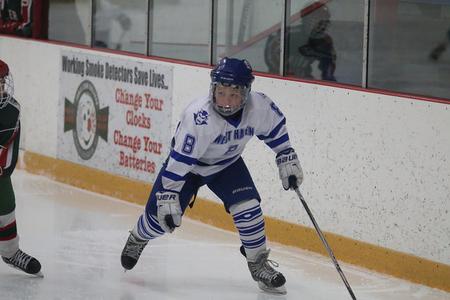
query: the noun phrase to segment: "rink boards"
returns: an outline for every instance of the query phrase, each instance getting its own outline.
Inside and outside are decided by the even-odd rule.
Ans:
[[[450,268],[446,265],[378,246],[344,237],[327,231],[325,235],[338,260],[357,265],[379,272],[391,275],[414,282],[449,291]],[[23,158],[21,166],[29,172],[49,176],[55,180],[81,188],[138,204],[145,205],[152,184],[137,181],[109,174],[93,169],[29,152],[25,152]],[[266,216],[266,231],[269,241],[275,242],[316,252],[328,256],[314,229],[302,225],[294,224]],[[226,214],[222,205],[197,197],[194,208],[188,208],[185,216],[226,230],[236,231],[230,215]]]
[[[268,94],[286,115],[291,140],[298,153],[305,172],[305,180],[302,191],[321,229],[325,231],[338,258],[362,266],[450,291],[450,244],[449,240],[450,156],[450,106],[436,100],[413,98],[385,93],[345,88],[338,85],[321,85],[305,82],[284,80],[259,74],[251,88]],[[25,151],[26,168],[33,172],[44,173],[60,181],[142,204],[146,201],[151,183],[168,149],[170,139],[182,110],[193,98],[208,92],[210,68],[147,58],[137,55],[128,56],[53,43],[33,41],[1,36],[0,54],[13,71],[17,98],[22,105],[22,147]],[[269,239],[323,253],[323,248],[295,194],[281,189],[273,154],[263,143],[254,138],[243,155],[262,198],[262,207],[267,218]],[[198,201],[188,216],[227,229],[233,229],[230,218],[225,214],[219,200],[205,188],[200,191]],[[80,152],[75,143],[75,134],[75,107],[81,103],[96,108],[99,127],[93,143]],[[89,60],[89,75],[77,73],[77,64]],[[83,98],[84,92],[95,90],[86,80],[91,82],[99,96],[90,102]],[[139,168],[128,168],[132,155],[140,159]],[[115,163],[125,170],[118,173],[107,168]],[[64,55],[73,60],[73,65],[63,65]],[[22,58],[33,57],[40,52],[40,60]]]

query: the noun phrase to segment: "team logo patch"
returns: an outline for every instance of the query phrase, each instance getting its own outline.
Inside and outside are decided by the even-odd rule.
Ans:
[[[64,127],[64,132],[73,130],[73,137],[76,150],[80,157],[84,160],[89,160],[95,152],[98,142],[99,135],[106,143],[107,141],[109,106],[102,109],[99,108],[99,99],[94,85],[88,80],[84,80],[77,89],[73,105],[66,97],[65,102]]]
[[[196,125],[207,125],[208,115],[207,111],[203,110],[200,110],[196,113],[194,113],[194,120]]]

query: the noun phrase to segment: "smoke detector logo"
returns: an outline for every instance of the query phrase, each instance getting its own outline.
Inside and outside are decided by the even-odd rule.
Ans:
[[[109,106],[100,110],[98,96],[95,87],[89,80],[84,80],[77,89],[73,105],[66,97],[65,102],[64,131],[65,132],[73,130],[73,138],[76,149],[80,157],[85,160],[89,160],[94,155],[98,142],[99,135],[106,143],[107,141]]]

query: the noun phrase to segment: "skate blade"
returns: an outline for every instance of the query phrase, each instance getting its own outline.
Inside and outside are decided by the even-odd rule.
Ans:
[[[287,293],[286,287],[284,285],[280,287],[276,288],[272,287],[269,287],[263,283],[259,281],[258,282],[258,287],[263,291],[270,294],[275,295],[286,295]]]
[[[15,266],[8,263],[6,264],[11,268],[19,271],[25,274],[29,275],[33,277],[40,278],[44,278],[44,274],[40,271],[39,272],[34,274],[28,273],[21,269]]]
[[[44,274],[40,271],[39,272],[35,274],[31,274],[27,273],[28,274],[38,278],[44,278]]]

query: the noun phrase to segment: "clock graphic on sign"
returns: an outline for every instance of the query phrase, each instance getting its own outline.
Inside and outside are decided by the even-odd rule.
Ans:
[[[88,80],[84,80],[79,86],[76,92],[73,104],[66,98],[65,103],[64,132],[71,130],[73,130],[73,138],[75,147],[80,157],[84,160],[88,160],[94,155],[98,142],[99,136],[107,142],[108,120],[109,110],[108,106],[100,110],[98,95],[94,85]]]

